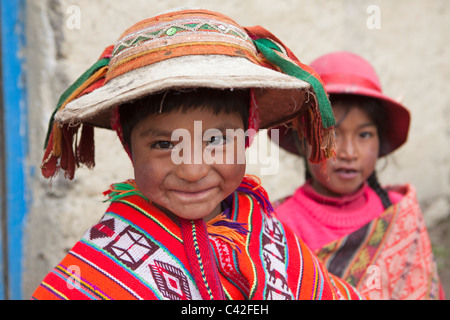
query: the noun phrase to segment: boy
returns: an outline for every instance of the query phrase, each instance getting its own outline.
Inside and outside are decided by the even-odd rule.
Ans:
[[[92,227],[43,281],[32,296],[36,299],[361,299],[360,294],[341,280],[329,274],[305,245],[276,219],[267,195],[256,177],[245,176],[245,163],[240,161],[254,131],[280,124],[300,115],[304,121],[316,122],[305,131],[320,160],[324,160],[332,146],[324,147],[329,127],[329,105],[323,104],[318,108],[317,102],[327,102],[319,80],[268,32],[259,27],[244,29],[227,17],[210,11],[188,9],[166,13],[141,22],[127,30],[113,48],[108,48],[97,63],[82,76],[63,96],[51,124],[42,166],[43,175],[51,178],[60,168],[72,179],[76,167],[81,164],[93,165],[92,125],[115,129],[133,163],[135,179],[112,185],[106,193],[111,204],[100,222]],[[73,137],[82,124],[82,135],[79,143],[73,151]],[[311,80],[310,85],[300,78]],[[238,132],[247,132],[245,137]]]

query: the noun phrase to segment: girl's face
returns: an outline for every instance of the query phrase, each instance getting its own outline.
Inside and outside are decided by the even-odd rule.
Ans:
[[[365,111],[359,108],[357,104],[345,107],[340,103],[333,104],[333,109],[337,124],[335,129],[336,133],[336,155],[335,159],[329,159],[326,163],[326,167],[320,164],[308,164],[313,178],[313,188],[318,192],[324,195],[331,196],[338,196],[352,193],[358,190],[374,171],[379,152],[380,144],[378,132],[376,125],[369,117]],[[307,157],[310,153],[310,148],[308,148]]]

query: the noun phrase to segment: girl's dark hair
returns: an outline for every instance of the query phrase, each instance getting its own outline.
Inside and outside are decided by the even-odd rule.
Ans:
[[[367,181],[369,186],[374,190],[379,197],[381,201],[384,208],[385,209],[386,209],[392,205],[392,203],[390,199],[387,191],[383,188],[381,186],[378,181],[376,171],[374,171]]]
[[[332,105],[339,103],[342,107],[346,108],[345,113],[346,115],[350,110],[350,108],[357,107],[366,112],[369,117],[376,125],[380,144],[379,150],[380,154],[388,147],[386,135],[387,131],[386,124],[386,112],[381,102],[377,99],[365,96],[349,95],[341,94],[343,95],[335,94],[330,96],[330,101]],[[375,170],[367,180],[369,186],[375,191],[381,200],[384,208],[386,209],[392,205],[386,190],[382,188],[378,181],[376,172]],[[304,157],[305,161],[305,179],[311,179],[312,177],[308,167],[306,157]],[[339,123],[335,124],[339,126]]]
[[[355,107],[355,106],[363,110],[374,123],[377,128],[378,135],[380,144],[379,154],[381,154],[385,151],[388,146],[387,138],[387,134],[386,119],[387,119],[386,110],[382,104],[382,102],[378,99],[365,96],[338,94],[333,94],[335,95],[330,95],[330,101],[332,105],[338,104],[339,103],[341,107],[345,107],[345,115],[349,112],[351,108]],[[339,122],[335,125],[338,126]]]
[[[205,88],[196,88],[198,89],[175,90],[171,90],[148,96],[123,104],[119,108],[120,123],[122,128],[124,144],[131,150],[131,133],[133,129],[139,121],[152,114],[154,115],[176,111],[186,112],[188,110],[198,108],[211,111],[215,114],[223,112],[227,114],[236,113],[242,117],[244,125],[244,131],[247,130],[250,104],[250,93],[249,89],[240,89],[228,90]]]

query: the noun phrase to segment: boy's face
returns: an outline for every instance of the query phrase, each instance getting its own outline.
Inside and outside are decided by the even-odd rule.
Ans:
[[[333,106],[333,110],[336,120],[337,125],[335,129],[336,135],[336,155],[335,160],[331,159],[327,160],[325,171],[320,164],[309,164],[310,170],[313,177],[313,186],[315,190],[322,194],[330,196],[336,196],[353,193],[358,190],[374,171],[378,157],[380,143],[376,125],[369,117],[366,112],[354,105],[348,110],[338,103]]]
[[[131,146],[136,184],[142,193],[157,206],[164,211],[186,219],[203,219],[207,221],[221,213],[221,202],[237,188],[241,182],[245,173],[245,161],[240,161],[246,149],[233,137],[227,136],[226,129],[244,129],[243,121],[238,114],[214,113],[207,110],[193,109],[185,112],[175,111],[154,115],[150,115],[140,121],[133,129],[131,135]],[[234,157],[233,161],[219,161],[225,153]],[[214,156],[215,161],[204,161],[204,155]],[[175,130],[179,136],[172,135]],[[180,163],[180,156],[184,159]]]

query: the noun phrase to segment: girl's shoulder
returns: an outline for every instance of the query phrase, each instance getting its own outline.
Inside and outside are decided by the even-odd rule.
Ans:
[[[411,197],[415,198],[416,196],[416,190],[414,186],[408,183],[407,184],[397,185],[389,185],[385,186],[385,189],[388,193],[389,197],[394,205],[399,202],[404,198],[407,197]]]
[[[391,191],[388,190],[389,199],[391,200],[392,204],[395,204],[399,202],[403,199],[404,195],[404,194],[398,192],[393,190]]]

